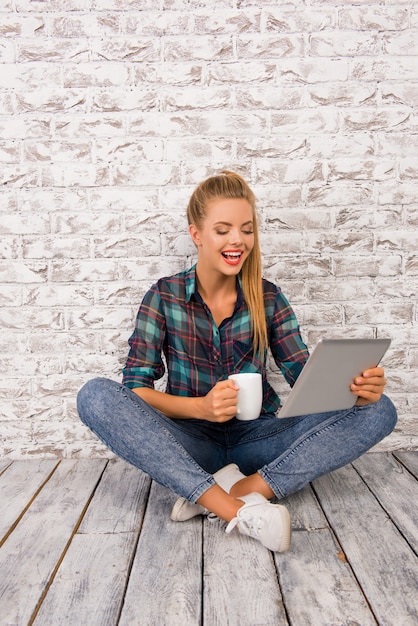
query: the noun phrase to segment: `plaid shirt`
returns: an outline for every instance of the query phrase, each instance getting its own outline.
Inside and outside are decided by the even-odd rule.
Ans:
[[[217,327],[209,310],[196,288],[195,266],[189,269],[171,277],[161,279],[147,292],[139,309],[134,331],[129,340],[130,350],[123,373],[123,384],[129,388],[154,386],[154,382],[164,376],[166,365],[168,372],[167,393],[182,396],[205,396],[218,381],[226,379],[229,374],[241,372],[261,372],[263,379],[263,413],[273,413],[280,407],[280,399],[268,382],[266,376],[266,353],[260,360],[253,350],[250,315],[238,280],[238,296],[233,314]],[[279,288],[263,279],[264,300],[270,349],[276,363],[292,387],[308,357],[308,350],[302,340],[295,314]]]

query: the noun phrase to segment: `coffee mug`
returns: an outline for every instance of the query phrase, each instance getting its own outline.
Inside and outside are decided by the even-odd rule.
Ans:
[[[261,412],[262,402],[262,377],[260,373],[240,373],[230,375],[228,378],[234,381],[239,388],[238,395],[238,408],[236,418],[240,420],[253,420],[258,418]]]

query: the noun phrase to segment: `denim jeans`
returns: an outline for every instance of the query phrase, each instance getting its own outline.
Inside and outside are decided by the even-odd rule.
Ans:
[[[279,499],[297,491],[316,478],[351,462],[392,432],[397,420],[396,409],[388,397],[382,396],[379,402],[347,410],[280,419],[270,414],[263,414],[256,420],[244,422],[234,418],[226,423],[216,423],[194,419],[171,419],[154,409],[128,388],[114,381],[103,378],[96,378],[86,383],[78,393],[78,409],[81,419],[115,454],[147,473],[151,478],[192,502],[196,501],[215,482],[212,474],[228,463],[236,463],[244,474],[248,475],[258,471]]]

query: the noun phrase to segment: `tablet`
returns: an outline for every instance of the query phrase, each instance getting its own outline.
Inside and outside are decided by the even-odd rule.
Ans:
[[[388,348],[391,340],[386,339],[323,339],[316,346],[291,390],[285,403],[276,416],[282,418],[351,408],[358,398],[350,391],[350,385],[355,377],[359,375],[365,370],[377,366]]]

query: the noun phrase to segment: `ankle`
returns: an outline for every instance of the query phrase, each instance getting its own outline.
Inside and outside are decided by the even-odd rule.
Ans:
[[[275,494],[270,487],[258,473],[255,473],[235,483],[231,489],[230,493],[233,497],[238,498],[255,492],[260,494],[269,499],[273,498]]]

